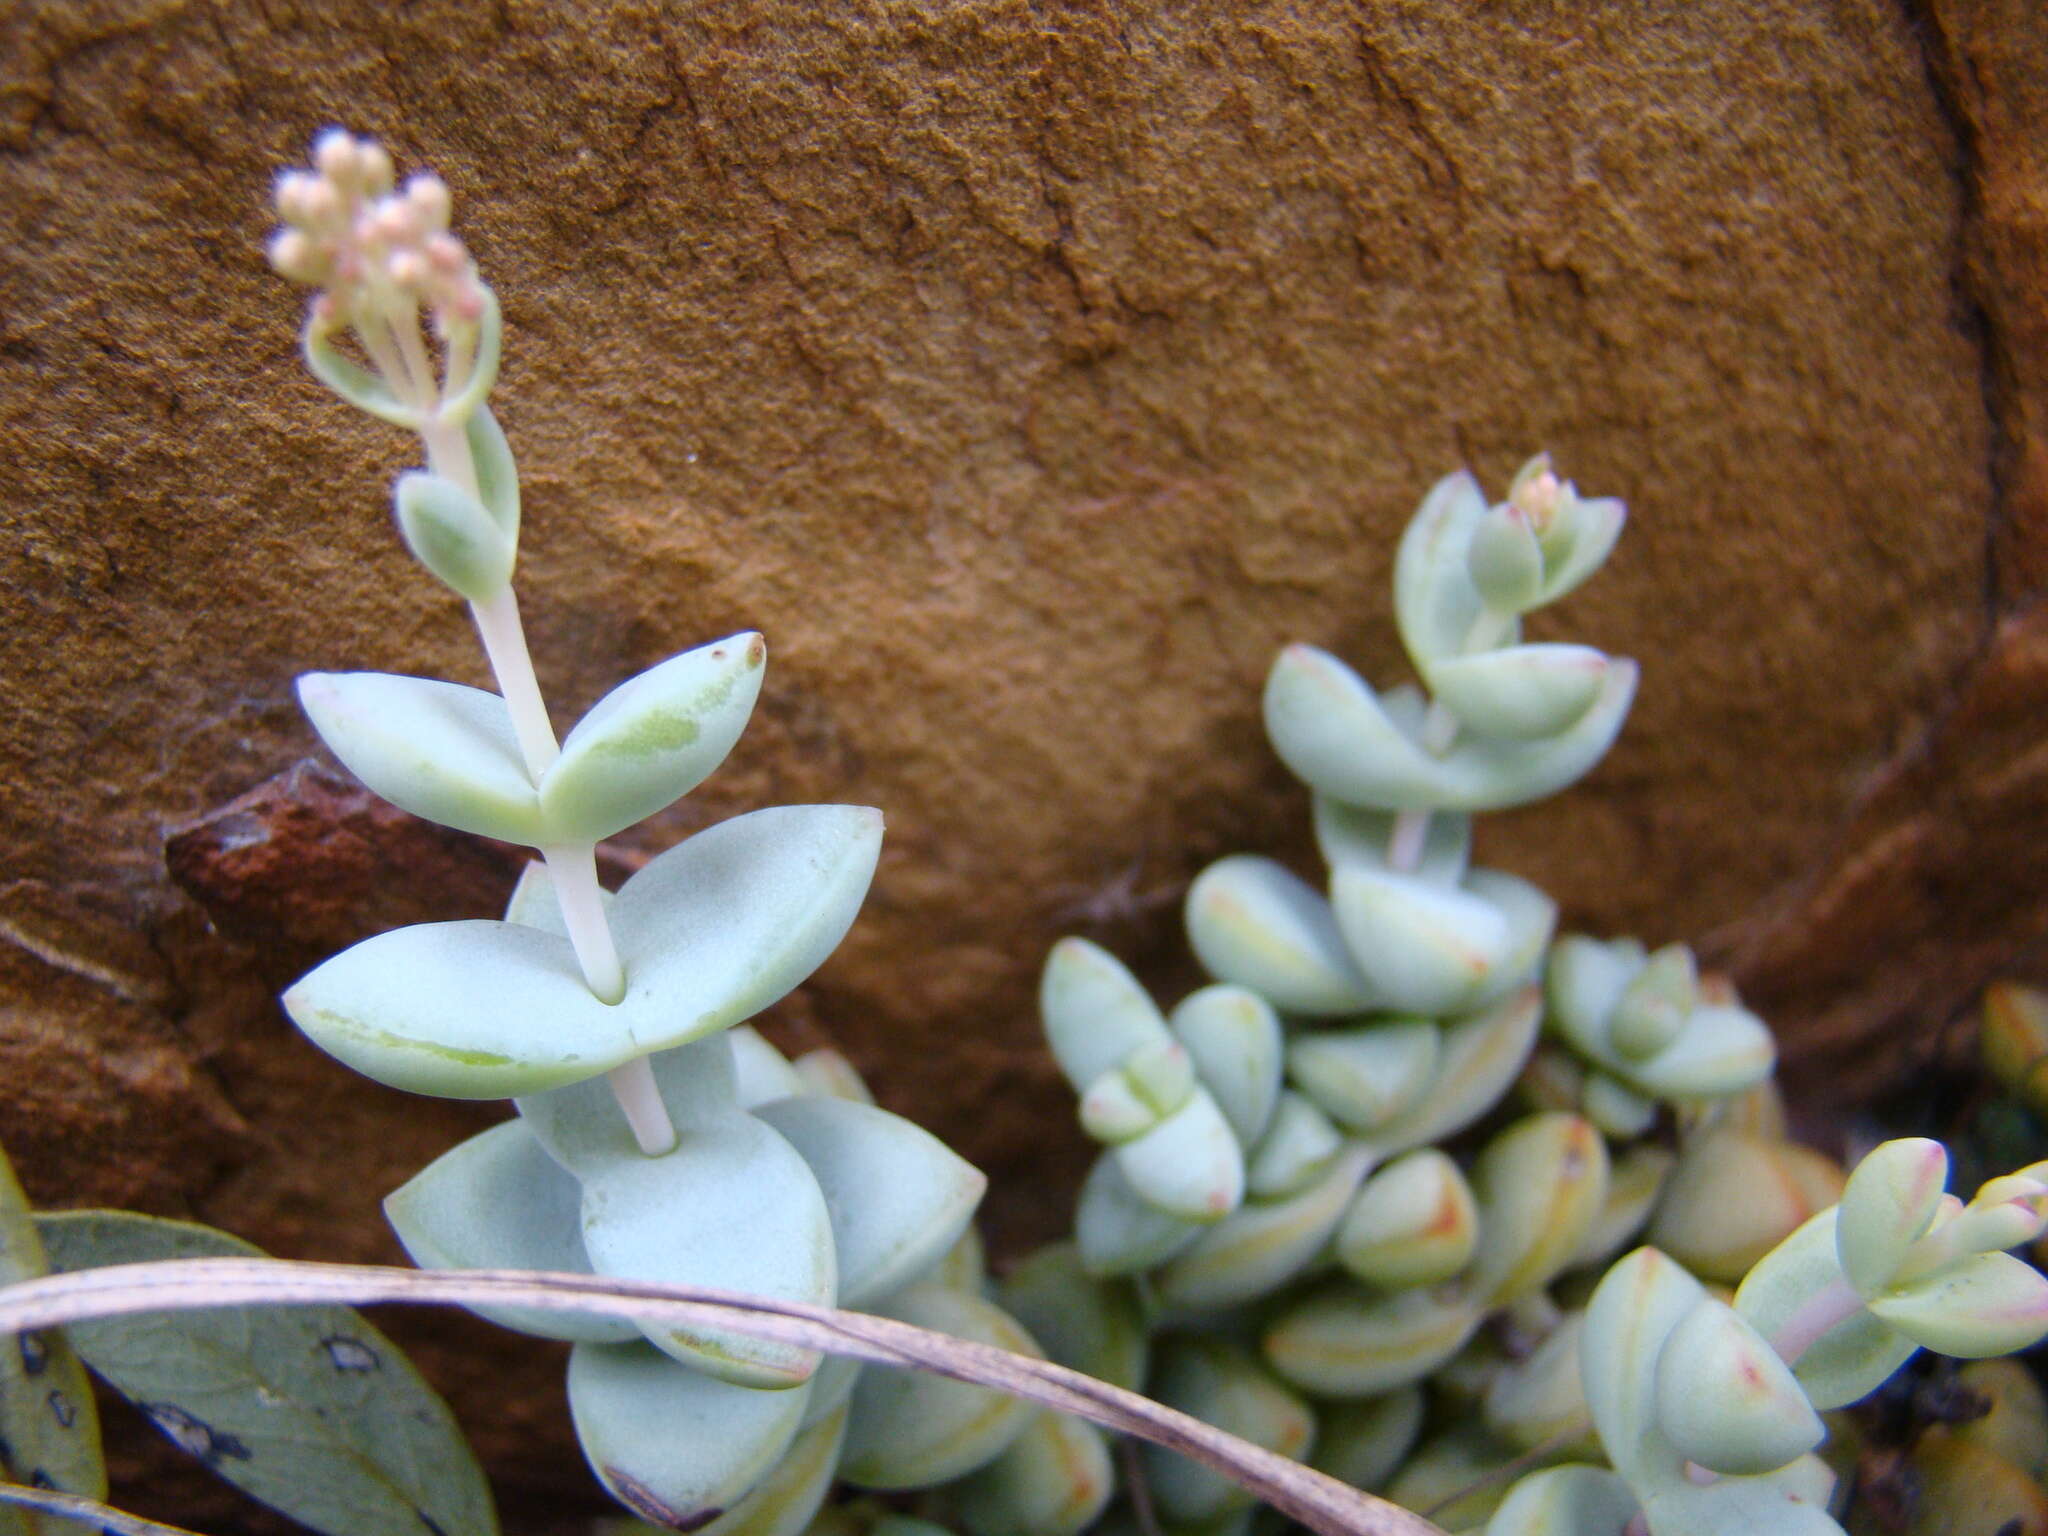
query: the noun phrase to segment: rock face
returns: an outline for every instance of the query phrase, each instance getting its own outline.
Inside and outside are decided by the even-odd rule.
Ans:
[[[885,807],[890,839],[872,899],[845,949],[773,1024],[799,1043],[829,1033],[902,1108],[990,1169],[999,1247],[1059,1226],[1082,1154],[1030,1009],[1044,947],[1078,928],[1174,983],[1177,891],[1210,858],[1251,847],[1309,862],[1305,800],[1262,745],[1256,692],[1273,650],[1301,638],[1398,677],[1387,587],[1393,537],[1430,481],[1464,463],[1495,487],[1538,446],[1590,491],[1626,496],[1635,521],[1611,567],[1549,627],[1645,660],[1643,700],[1609,763],[1558,804],[1485,823],[1483,853],[1556,891],[1576,927],[1698,939],[1739,967],[1813,1081],[1853,1060],[1858,1090],[1910,1068],[1940,1022],[2047,932],[2048,763],[2033,740],[2048,692],[2036,598],[2048,567],[2048,20],[2022,0],[1705,0],[1646,18],[1604,5],[982,3],[414,4],[394,8],[27,0],[0,19],[0,450],[8,467],[0,754],[0,1134],[38,1198],[196,1214],[295,1256],[392,1257],[374,1198],[490,1112],[404,1100],[348,1078],[283,1025],[268,997],[298,966],[393,922],[492,912],[516,860],[375,810],[317,767],[288,685],[302,669],[377,668],[485,681],[465,623],[391,538],[384,490],[409,445],[321,394],[293,359],[297,301],[261,262],[269,176],[335,121],[440,171],[509,322],[499,406],[527,485],[522,591],[540,670],[561,721],[660,656],[742,627],[766,631],[772,659],[757,721],[724,771],[618,857],[761,803],[843,799]],[[430,1347],[508,1488],[533,1493],[554,1368],[531,1353],[491,1373]]]

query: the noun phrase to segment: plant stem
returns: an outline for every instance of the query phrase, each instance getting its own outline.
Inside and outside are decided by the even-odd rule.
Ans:
[[[674,1149],[679,1139],[660,1093],[647,1056],[638,1056],[607,1073],[607,1082],[628,1122],[642,1153],[650,1157],[661,1156]]]
[[[525,638],[516,596],[508,583],[494,595],[469,607],[506,706],[529,779],[537,786],[559,756],[559,746],[538,683]],[[595,864],[594,843],[541,847],[568,934],[587,986],[602,1001],[615,1005],[625,995],[626,977],[606,916]],[[678,1139],[645,1057],[639,1057],[607,1073],[607,1081],[643,1153],[656,1157],[673,1149]],[[479,490],[474,460],[464,427],[432,413],[421,429],[431,468],[474,496]]]

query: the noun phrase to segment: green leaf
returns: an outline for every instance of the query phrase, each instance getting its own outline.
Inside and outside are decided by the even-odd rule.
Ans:
[[[1407,1457],[1420,1436],[1427,1404],[1422,1389],[1409,1386],[1369,1398],[1323,1405],[1312,1463],[1316,1468],[1352,1486],[1375,1490],[1381,1488]]]
[[[1215,1222],[1237,1209],[1244,1196],[1245,1169],[1241,1149],[1226,1119],[1206,1089],[1199,1089],[1177,1110],[1144,1133],[1117,1146],[1113,1153],[1136,1194],[1153,1207],[1190,1221]]]
[[[415,431],[421,424],[421,412],[399,400],[382,378],[346,357],[333,343],[335,326],[309,318],[301,334],[302,353],[312,374],[344,401],[384,421]]]
[[[582,1229],[592,1269],[599,1274],[710,1287],[823,1305],[833,1303],[837,1281],[831,1218],[817,1180],[800,1154],[767,1123],[737,1108],[729,1043],[716,1036],[651,1058],[652,1073],[679,1138],[675,1148],[657,1157],[644,1155],[601,1079],[522,1099],[519,1106],[541,1146],[573,1173],[582,1185]],[[642,1330],[650,1342],[692,1367],[751,1388],[789,1388],[807,1381],[819,1363],[816,1352],[753,1340],[737,1333],[647,1325]]]
[[[1086,1092],[1101,1076],[1119,1066],[1133,1051],[1169,1042],[1166,1024],[1155,1003],[1122,963],[1108,951],[1084,939],[1069,937],[1057,941],[1049,953],[1041,976],[1039,1002],[1043,1028],[1053,1055],[1076,1092]]]
[[[1873,1314],[1924,1347],[1958,1358],[1985,1358],[2019,1352],[2048,1336],[2048,1279],[2026,1262],[2005,1253],[1978,1253],[1959,1260],[1931,1276],[1872,1299],[1867,1304]]]
[[[757,1106],[752,1113],[779,1133],[805,1160],[819,1184],[829,1213],[838,1273],[838,1305],[859,1308],[897,1291],[938,1262],[963,1234],[987,1186],[985,1176],[916,1124],[878,1108],[837,1098],[790,1097]]]
[[[1221,1337],[1182,1334],[1170,1337],[1163,1346],[1149,1388],[1158,1401],[1294,1460],[1305,1455],[1315,1436],[1316,1418],[1310,1406],[1243,1346]],[[1175,1524],[1209,1522],[1249,1503],[1249,1496],[1217,1472],[1158,1447],[1148,1447],[1142,1452],[1148,1479],[1163,1514]]]
[[[1289,1088],[1281,1093],[1267,1131],[1247,1159],[1247,1192],[1261,1199],[1274,1199],[1299,1193],[1320,1176],[1344,1144],[1344,1136],[1326,1114],[1305,1095]]]
[[[1734,1305],[1739,1314],[1764,1337],[1776,1342],[1787,1326],[1803,1318],[1825,1292],[1849,1285],[1838,1260],[1838,1207],[1832,1206],[1811,1217],[1752,1267],[1737,1290]],[[1811,1403],[1821,1412],[1867,1397],[1920,1347],[1860,1306],[1801,1350],[1792,1369]]]
[[[1519,1480],[1485,1527],[1484,1536],[1624,1536],[1639,1507],[1625,1480],[1605,1469],[1580,1464],[1541,1469]]]
[[[1526,987],[1481,1012],[1444,1024],[1438,1070],[1428,1089],[1408,1111],[1372,1133],[1369,1144],[1382,1159],[1418,1146],[1440,1142],[1479,1119],[1496,1105],[1517,1076],[1535,1044],[1542,1013],[1540,995],[1534,987]]]
[[[1652,1536],[1843,1536],[1842,1527],[1825,1512],[1833,1477],[1815,1458],[1807,1457],[1778,1471],[1753,1477],[1724,1478],[1701,1487],[1678,1477],[1643,1495],[1642,1504]]]
[[[476,604],[487,601],[508,586],[516,559],[516,547],[506,538],[499,523],[479,499],[449,479],[424,471],[410,471],[399,476],[394,491],[395,515],[404,543],[423,567],[459,595]]]
[[[1268,1326],[1263,1339],[1264,1357],[1283,1377],[1313,1394],[1347,1398],[1372,1396],[1424,1380],[1464,1347],[1485,1317],[1485,1310],[1459,1287],[1418,1287],[1386,1294],[1371,1293],[1348,1279],[1327,1284],[1291,1304]]]
[[[1112,1148],[1097,1158],[1083,1184],[1076,1208],[1075,1236],[1088,1273],[1101,1277],[1115,1277],[1146,1270],[1188,1247],[1207,1227],[1148,1204],[1130,1185]]]
[[[1394,583],[1396,616],[1404,645],[1419,671],[1440,657],[1459,655],[1482,606],[1466,565],[1473,530],[1488,512],[1488,503],[1471,473],[1461,470],[1441,479],[1429,491],[1405,529],[1397,552]]]
[[[1642,1495],[1681,1475],[1677,1454],[1659,1430],[1656,1419],[1658,1358],[1673,1330],[1705,1296],[1704,1288],[1675,1262],[1654,1248],[1640,1248],[1608,1270],[1588,1305],[1580,1349],[1581,1368],[1587,1404],[1604,1450],[1616,1469]]]
[[[1675,1327],[1658,1355],[1655,1386],[1657,1416],[1661,1430],[1688,1460],[1719,1473],[1747,1476],[1772,1471],[1817,1448],[1827,1431],[1790,1370],[1768,1342],[1731,1308],[1710,1296],[1697,1304]]]
[[[538,795],[547,838],[558,843],[589,843],[608,838],[663,809],[694,788],[723,761],[746,727],[762,683],[766,647],[759,633],[740,633],[676,656],[620,685],[589,711],[563,741],[560,756],[542,777]]]
[[[336,956],[298,982],[282,999],[289,1015],[316,1044],[368,1077],[410,1091],[460,1098],[498,1098],[531,1094],[598,1076],[636,1056],[669,1049],[735,1025],[780,999],[826,958],[852,922],[872,875],[882,832],[879,812],[847,805],[765,809],[718,824],[665,852],[625,883],[611,906],[614,934],[626,970],[627,993],[613,1006],[589,993],[566,939],[521,924],[481,921],[421,925],[382,934]]]
[[[700,1536],[802,1536],[830,1493],[849,1415],[843,1401],[804,1427],[771,1472],[760,1480],[737,1504],[696,1534]]]
[[[0,1340],[0,1475],[13,1481],[103,1501],[108,1493],[97,1412],[91,1384],[63,1330],[51,1328]],[[0,1285],[39,1278],[50,1271],[29,1204],[4,1154],[0,1154]],[[76,1523],[10,1507],[0,1511],[0,1536],[28,1536],[77,1531]]]
[[[1038,1340],[1053,1361],[1133,1391],[1141,1390],[1146,1373],[1150,1344],[1135,1289],[1127,1282],[1099,1279],[1086,1271],[1075,1243],[1065,1242],[1040,1247],[1015,1267],[1002,1283],[999,1302]]]
[[[1028,1403],[978,1386],[908,1371],[879,1368],[864,1371],[854,1393],[849,1431],[839,1476],[859,1487],[878,1490],[921,1488],[957,1479],[994,1459],[1024,1432],[1035,1410]],[[982,1299],[937,1286],[923,1284],[900,1293],[875,1311],[887,1317],[960,1338],[1034,1356],[1041,1353],[1026,1331],[998,1307]]]
[[[1264,1296],[1307,1268],[1322,1252],[1372,1161],[1370,1153],[1352,1144],[1337,1156],[1328,1172],[1302,1192],[1278,1200],[1248,1202],[1224,1220],[1202,1231],[1196,1240],[1164,1266],[1157,1277],[1157,1296],[1169,1306],[1202,1312],[1237,1305]]]
[[[1883,1292],[1917,1240],[1928,1230],[1938,1212],[1947,1183],[1950,1159],[1941,1143],[1925,1138],[1901,1138],[1884,1142],[1860,1160],[1848,1178],[1840,1198],[1836,1226],[1837,1252],[1842,1268],[1861,1295],[1868,1297]]]
[[[1117,1488],[1107,1439],[1096,1427],[1063,1415],[1040,1411],[1006,1450],[963,1482],[958,1490],[962,1523],[971,1536],[1080,1536],[1100,1515]]]
[[[1241,1145],[1254,1146],[1270,1121],[1282,1083],[1284,1038],[1278,1016],[1264,999],[1245,988],[1221,984],[1194,991],[1173,1009],[1168,1025],[1187,1050],[1199,1079],[1215,1099]]]
[[[465,424],[464,433],[472,455],[480,500],[498,525],[506,540],[516,549],[521,520],[520,487],[514,458],[504,432],[487,406],[480,404]]]
[[[1273,860],[1253,855],[1231,855],[1206,867],[1191,885],[1186,901],[1185,923],[1194,953],[1211,975],[1258,993],[1282,1012],[1313,1017],[1344,1016],[1375,1006],[1373,992],[1349,954],[1328,903],[1318,892]]]
[[[576,1432],[590,1466],[614,1497],[640,1516],[659,1525],[687,1529],[703,1525],[733,1507],[770,1474],[796,1437],[809,1390],[758,1390],[720,1380],[687,1368],[645,1344],[583,1344],[576,1345],[570,1359],[567,1389]]]
[[[1403,728],[1382,698],[1336,657],[1298,643],[1284,650],[1270,673],[1264,696],[1265,722],[1273,747],[1292,772],[1318,792],[1348,803],[1390,810],[1452,810],[1472,812],[1517,806],[1558,791],[1590,770],[1612,745],[1632,701],[1637,680],[1637,665],[1627,659],[1610,659],[1593,702],[1566,731],[1532,742],[1468,735],[1439,757],[1428,752]]]
[[[405,811],[459,830],[535,847],[544,841],[538,799],[519,752],[507,705],[497,694],[430,679],[366,672],[305,674],[297,681],[301,704],[325,744],[366,787]]]
[[[352,1310],[331,1305],[135,1315],[76,1324],[68,1330],[81,1357],[174,1442],[226,1480],[294,1519],[333,1536],[490,1536],[497,1528],[487,1486],[445,1403],[425,1384],[399,1350]],[[260,1249],[203,1226],[112,1211],[80,1211],[41,1216],[36,1221],[55,1270],[66,1271],[179,1258],[260,1256]]]
[[[1599,695],[1611,663],[1608,656],[1584,645],[1546,643],[1520,645],[1437,662],[1425,673],[1431,689],[1468,729],[1480,735],[1522,741],[1546,740],[1566,731],[1585,714]]]
[[[1426,1019],[1393,1018],[1357,1028],[1310,1032],[1297,1035],[1287,1048],[1287,1073],[1297,1088],[1333,1119],[1353,1130],[1369,1131],[1413,1106],[1435,1077],[1443,1047],[1438,1026]]]
[[[523,1119],[517,1119],[489,1128],[442,1155],[384,1200],[385,1215],[408,1253],[423,1269],[501,1268],[590,1274],[591,1268],[581,1233],[581,1186],[546,1154]],[[501,1326],[537,1336],[567,1341],[622,1342],[640,1337],[633,1325],[618,1319],[533,1309],[479,1308],[480,1314]]]

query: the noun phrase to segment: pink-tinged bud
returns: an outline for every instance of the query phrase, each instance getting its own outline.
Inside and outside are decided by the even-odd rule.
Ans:
[[[424,230],[433,231],[446,230],[451,213],[452,199],[448,187],[436,176],[424,172],[408,179],[404,196]]]
[[[328,129],[316,139],[313,154],[314,162],[322,174],[337,185],[351,186],[360,178],[360,162],[356,143],[344,129]]]
[[[297,282],[316,284],[323,278],[327,264],[322,258],[320,252],[307,235],[296,229],[278,231],[269,242],[267,255],[273,268],[287,278]]]
[[[406,250],[393,255],[387,264],[387,273],[391,282],[402,290],[415,291],[423,285],[428,275],[428,269],[424,260],[417,252]]]
[[[274,194],[274,204],[280,216],[289,223],[304,223],[306,218],[303,209],[305,195],[315,183],[315,178],[306,172],[293,170],[278,176]]]
[[[1562,485],[1555,473],[1546,469],[1517,488],[1514,494],[1514,505],[1528,517],[1533,527],[1540,533],[1548,528],[1555,516],[1562,497]]]
[[[447,306],[457,318],[466,323],[476,323],[481,319],[485,306],[481,284],[471,284],[453,297]]]
[[[381,195],[388,192],[393,185],[395,170],[389,153],[376,141],[365,139],[357,145],[358,172],[368,192],[372,195]]]
[[[343,207],[341,199],[335,187],[325,180],[307,177],[299,196],[300,222],[310,228],[323,228],[335,224],[342,215]]]
[[[397,247],[417,243],[421,233],[416,227],[413,214],[404,202],[396,199],[387,199],[377,205],[369,224],[371,238]]]
[[[447,233],[439,233],[432,236],[426,241],[424,249],[427,258],[437,271],[451,274],[461,272],[468,258],[465,249],[459,239]]]

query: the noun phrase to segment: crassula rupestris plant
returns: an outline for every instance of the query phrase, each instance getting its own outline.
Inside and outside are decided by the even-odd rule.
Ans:
[[[1835,1531],[1821,1413],[1866,1397],[1921,1347],[1969,1357],[2002,1355],[2048,1334],[2048,1281],[2004,1250],[2039,1236],[2048,1207],[2048,1163],[1990,1182],[1967,1207],[1943,1192],[1947,1158],[1933,1142],[1888,1142],[1845,1178],[1833,1161],[1786,1139],[1769,1030],[1683,946],[1553,935],[1556,906],[1530,883],[1471,863],[1471,815],[1552,794],[1595,765],[1619,731],[1635,687],[1636,667],[1581,645],[1525,642],[1520,622],[1597,571],[1624,525],[1619,502],[1582,497],[1539,456],[1492,505],[1468,474],[1451,475],[1427,495],[1401,542],[1393,583],[1401,636],[1426,690],[1373,688],[1332,655],[1297,644],[1272,665],[1263,703],[1273,749],[1308,786],[1328,884],[1320,891],[1269,858],[1234,854],[1200,873],[1185,900],[1189,942],[1215,981],[1163,1012],[1115,957],[1083,939],[1064,939],[1047,958],[1040,1000],[1046,1036],[1103,1151],[1081,1193],[1074,1243],[1041,1251],[1012,1275],[1005,1297],[1061,1360],[1117,1379],[1422,1511],[1452,1530],[1511,1536],[1694,1536]],[[1150,1450],[1129,1503],[1154,1507],[1167,1530],[1217,1536],[1247,1528],[1254,1506],[1222,1479]],[[1641,1232],[1656,1244],[1601,1270]]]
[[[385,1202],[394,1229],[422,1266],[595,1272],[870,1310],[1009,1349],[1036,1352],[1022,1326],[985,1299],[969,1226],[984,1178],[915,1125],[875,1107],[846,1063],[821,1055],[791,1064],[744,1022],[804,980],[847,932],[869,884],[883,831],[880,812],[853,806],[776,807],[722,822],[657,856],[612,895],[599,888],[593,849],[697,786],[735,746],[761,688],[767,647],[758,633],[719,638],[640,673],[596,704],[559,742],[535,681],[511,584],[521,513],[514,457],[486,404],[499,360],[500,307],[449,227],[449,193],[428,175],[396,187],[388,155],[337,130],[318,141],[313,167],[280,180],[272,264],[315,290],[303,333],[309,367],[344,400],[419,435],[426,466],[398,476],[393,496],[399,532],[425,569],[469,604],[500,691],[360,671],[302,677],[299,694],[323,741],[365,784],[398,806],[443,824],[536,850],[503,918],[415,926],[377,936],[323,964],[285,993],[286,1011],[314,1042],[365,1075],[414,1093],[515,1101],[516,1116],[449,1152]],[[569,1400],[590,1465],[621,1502],[662,1525],[753,1533],[801,1530],[836,1480],[881,1491],[931,1487],[986,1470],[986,1491],[962,1496],[978,1530],[1059,1536],[1072,1521],[1029,1518],[1043,1463],[1108,1479],[1100,1432],[964,1384],[875,1372],[738,1334],[494,1308],[504,1326],[572,1342]]]

